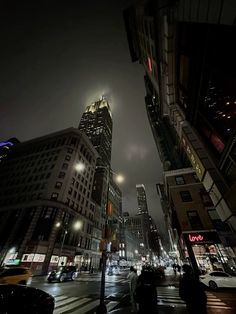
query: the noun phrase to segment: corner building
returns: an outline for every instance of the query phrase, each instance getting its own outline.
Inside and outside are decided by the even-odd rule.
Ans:
[[[98,154],[86,136],[76,129],[71,128],[24,142],[13,146],[7,158],[0,163],[0,250],[1,262],[6,262],[10,259],[18,258],[23,265],[30,267],[35,274],[44,274],[48,271],[62,262],[65,264],[74,263],[79,267],[84,263],[92,263],[91,242],[95,207],[91,198],[96,162]],[[82,172],[76,170],[76,166],[80,161],[86,166]],[[78,221],[82,224],[80,230],[73,230],[73,224]],[[61,227],[56,227],[57,222],[61,222]],[[64,245],[62,245],[64,235]]]
[[[183,169],[192,166],[198,178],[211,200],[222,223],[227,223],[230,230],[225,236],[223,242],[226,246],[231,248],[231,257],[235,259],[236,249],[236,205],[234,196],[236,191],[236,165],[234,155],[236,147],[236,131],[235,124],[236,120],[235,107],[236,102],[235,83],[236,64],[235,60],[236,48],[234,38],[236,33],[235,26],[235,6],[228,0],[222,2],[214,1],[162,1],[138,0],[123,12],[132,61],[139,61],[145,69],[145,82],[146,92],[145,103],[150,124],[163,165],[164,171]],[[165,190],[168,203],[170,197]]]

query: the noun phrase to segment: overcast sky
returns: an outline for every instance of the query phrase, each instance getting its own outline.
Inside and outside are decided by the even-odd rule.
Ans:
[[[0,76],[0,114],[1,139],[5,140],[14,136],[23,141],[43,135],[69,127],[77,127],[85,107],[102,95],[106,95],[110,104],[113,116],[112,168],[117,172],[123,173],[127,179],[121,188],[123,193],[123,210],[133,213],[137,213],[136,183],[145,185],[150,213],[160,228],[163,221],[163,217],[158,198],[155,183],[162,181],[162,174],[161,165],[148,121],[144,101],[145,94],[143,77],[144,73],[142,66],[131,62],[122,15],[122,1],[87,0],[74,2],[76,5],[67,1],[65,6],[43,7],[37,8],[35,4],[2,10],[0,14],[1,25]]]

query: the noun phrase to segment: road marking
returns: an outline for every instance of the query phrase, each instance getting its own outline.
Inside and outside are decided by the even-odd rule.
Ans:
[[[69,296],[62,295],[60,296],[56,296],[54,297],[56,301],[57,302],[61,300],[67,299],[68,297]]]
[[[112,310],[117,306],[119,302],[115,301],[110,301],[107,305],[107,312],[111,311]]]
[[[99,305],[100,301],[99,299],[98,299],[94,301],[89,303],[90,304],[86,305],[81,308],[80,308],[75,311],[71,312],[72,313],[86,314],[89,310],[90,311]],[[61,313],[63,313],[62,311]]]
[[[55,309],[53,313],[54,314],[62,314],[70,310],[72,310],[81,305],[85,303],[86,303],[92,299],[86,298],[84,298],[79,300],[69,304],[70,305],[63,306],[58,308],[57,302],[56,305]]]
[[[218,308],[223,309],[232,309],[232,307],[222,306],[218,307],[220,306],[206,306],[213,309],[220,309]]]
[[[177,288],[173,289],[169,289],[168,287],[157,287],[157,291],[158,297],[157,296],[158,301],[158,305],[163,306],[169,305],[171,306],[175,305],[180,307],[184,307],[186,306],[184,301],[179,297],[179,293]],[[207,291],[207,306],[208,308],[217,309],[231,309],[233,308],[229,306],[219,298],[211,293]]]
[[[61,307],[59,306],[64,305],[72,302],[78,299],[78,297],[67,297],[63,299],[63,300],[56,302],[56,307]]]

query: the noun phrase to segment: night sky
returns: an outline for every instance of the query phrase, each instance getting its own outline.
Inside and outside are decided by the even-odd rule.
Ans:
[[[48,5],[38,7],[34,4],[24,6],[1,8],[0,13],[1,33],[0,68],[0,110],[1,140],[5,140],[14,136],[23,141],[73,126],[77,128],[84,108],[102,95],[106,96],[110,104],[113,116],[112,167],[114,171],[124,173],[126,180],[121,189],[124,197],[123,202],[123,211],[137,213],[136,183],[141,183],[145,185],[147,194],[149,211],[160,228],[163,220],[155,184],[162,180],[161,164],[148,121],[144,101],[145,94],[143,77],[145,72],[140,64],[131,62],[122,15],[122,9],[127,1],[87,1],[66,1],[65,5]]]

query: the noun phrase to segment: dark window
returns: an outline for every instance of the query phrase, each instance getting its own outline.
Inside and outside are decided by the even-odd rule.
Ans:
[[[25,269],[21,268],[14,268],[12,269],[8,269],[4,271],[3,271],[2,275],[5,276],[10,276],[21,275],[26,273]]]
[[[64,178],[65,176],[65,172],[60,172],[58,177],[60,178]]]
[[[177,185],[180,185],[185,184],[185,181],[183,176],[176,176],[175,179]]]
[[[181,198],[183,202],[191,202],[192,200],[192,199],[191,195],[189,191],[181,191],[179,192],[181,197]]]
[[[65,160],[70,161],[71,157],[72,156],[66,155]]]
[[[210,197],[208,193],[203,189],[200,190],[200,194],[203,204],[206,206],[211,206],[212,204],[211,198]]]
[[[68,168],[68,164],[67,163],[63,163],[62,168],[63,170],[67,170]]]
[[[58,193],[52,193],[51,198],[51,199],[56,200],[57,200],[58,196]]]
[[[195,182],[199,182],[199,180],[195,172],[193,175],[193,177],[195,181]]]
[[[202,223],[199,216],[197,211],[188,211],[187,213],[190,224],[193,230],[202,230],[203,228]]]
[[[209,275],[219,277],[228,277],[230,276],[226,273],[222,272],[213,272]]]
[[[209,209],[208,212],[208,214],[211,220],[214,227],[217,231],[228,232],[230,232],[230,228],[229,225],[221,220],[216,210],[214,209]]]

